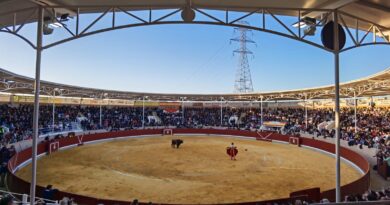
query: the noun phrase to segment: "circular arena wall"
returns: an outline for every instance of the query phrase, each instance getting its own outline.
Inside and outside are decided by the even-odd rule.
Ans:
[[[67,137],[58,140],[60,148],[68,148],[86,143],[96,142],[108,140],[116,138],[136,136],[147,135],[162,135],[165,129],[147,129],[145,130],[132,130],[112,132],[83,135],[83,137]],[[345,159],[351,162],[364,172],[363,176],[352,182],[341,187],[341,195],[343,196],[352,194],[363,193],[370,188],[370,167],[368,161],[363,157],[357,153],[349,149],[341,147],[341,156]],[[222,129],[173,129],[173,134],[200,134],[223,135],[238,136],[254,138],[259,140],[289,142],[291,136],[271,132],[261,133],[249,131]],[[18,177],[14,174],[20,167],[31,162],[31,147],[18,153],[12,157],[8,164],[9,173],[7,179],[7,184],[10,191],[22,193],[29,193],[30,183]],[[313,187],[312,189],[300,190],[290,193],[290,197],[286,198],[267,201],[261,201],[241,203],[233,203],[236,204],[265,204],[271,202],[292,202],[297,199],[310,200],[317,201],[322,198],[327,198],[334,202],[335,198],[335,189],[321,191],[318,187]],[[69,193],[60,191],[56,197],[59,199],[65,196],[72,197],[80,204],[115,204],[122,205],[131,203],[128,201],[119,201],[103,199]],[[332,154],[336,153],[334,144],[308,138],[299,138],[301,145],[321,150]],[[50,143],[42,143],[38,145],[38,154],[43,155],[49,151]],[[44,187],[37,186],[37,194],[43,193]],[[266,138],[261,136],[267,136]]]

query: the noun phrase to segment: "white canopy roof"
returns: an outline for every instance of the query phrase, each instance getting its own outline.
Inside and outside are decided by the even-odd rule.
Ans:
[[[167,101],[179,101],[184,98],[191,101],[217,101],[222,99],[229,101],[233,101],[260,100],[261,96],[265,100],[291,100],[304,99],[305,95],[309,99],[325,99],[334,98],[334,85],[301,89],[269,92],[259,92],[240,94],[229,93],[225,94],[212,94],[158,93],[147,93],[126,91],[108,90],[84,87],[55,83],[56,82],[41,81],[41,94],[51,95],[54,90],[62,90],[62,95],[72,97],[86,97],[99,98],[104,96],[104,98],[137,100],[147,96],[150,100]],[[367,77],[351,81],[340,84],[340,93],[341,97],[353,97],[355,93],[358,97],[381,96],[390,95],[390,67],[388,69]],[[13,73],[0,68],[0,90],[7,92],[21,94],[33,94],[34,80],[35,79]]]

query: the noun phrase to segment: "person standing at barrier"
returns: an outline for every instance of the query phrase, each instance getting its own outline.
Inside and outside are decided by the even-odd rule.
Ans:
[[[14,203],[14,198],[11,196],[4,196],[0,201],[0,205],[16,205],[16,203]]]
[[[131,204],[132,205],[138,205],[139,204],[138,199],[134,199]]]
[[[55,194],[60,190],[56,189],[53,189],[53,186],[51,185],[47,185],[44,191],[43,192],[43,198],[46,200],[55,200]],[[46,201],[47,203],[51,201]]]
[[[5,187],[5,178],[8,171],[7,167],[7,163],[6,162],[2,162],[1,166],[0,167],[0,174],[1,184],[0,182],[1,187]]]
[[[388,153],[384,159],[384,163],[388,164],[387,165],[387,176],[390,176],[390,156]]]

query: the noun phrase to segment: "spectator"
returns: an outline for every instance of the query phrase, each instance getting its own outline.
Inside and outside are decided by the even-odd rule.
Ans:
[[[131,204],[132,205],[138,205],[139,204],[138,199],[134,199]]]
[[[7,196],[3,197],[0,201],[0,205],[13,205],[15,204],[13,199],[14,198],[10,196]]]
[[[6,162],[2,162],[0,168],[0,178],[1,180],[0,185],[1,187],[5,187],[5,178],[8,171],[7,167],[7,163]]]
[[[43,193],[43,198],[47,200],[51,200],[55,200],[55,195],[58,191],[58,189],[53,189],[53,186],[51,185],[47,185]],[[46,201],[48,202],[50,201]]]

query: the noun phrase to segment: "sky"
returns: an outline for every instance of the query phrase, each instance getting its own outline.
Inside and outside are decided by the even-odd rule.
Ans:
[[[59,45],[43,51],[41,79],[54,82],[95,88],[143,92],[178,93],[233,93],[235,76],[238,63],[238,56],[232,54],[238,45],[229,40],[234,37],[233,28],[220,26],[206,25],[158,25],[138,27],[113,31],[90,36]],[[253,30],[252,38],[257,44],[248,46],[254,54],[249,60],[254,90],[259,92],[296,89],[328,85],[334,83],[334,75],[333,54],[307,44],[279,36]],[[376,46],[367,46],[351,50],[341,54],[340,59],[340,77],[342,82],[368,76],[390,67],[390,46],[380,45]],[[5,33],[0,33],[0,67],[22,75],[33,77],[35,70],[35,51],[23,41],[16,37]],[[21,30],[34,41],[35,25],[31,24]],[[57,36],[65,36],[65,31],[59,29],[54,31]],[[48,42],[55,37],[45,37]],[[94,19],[92,15],[87,18]]]

